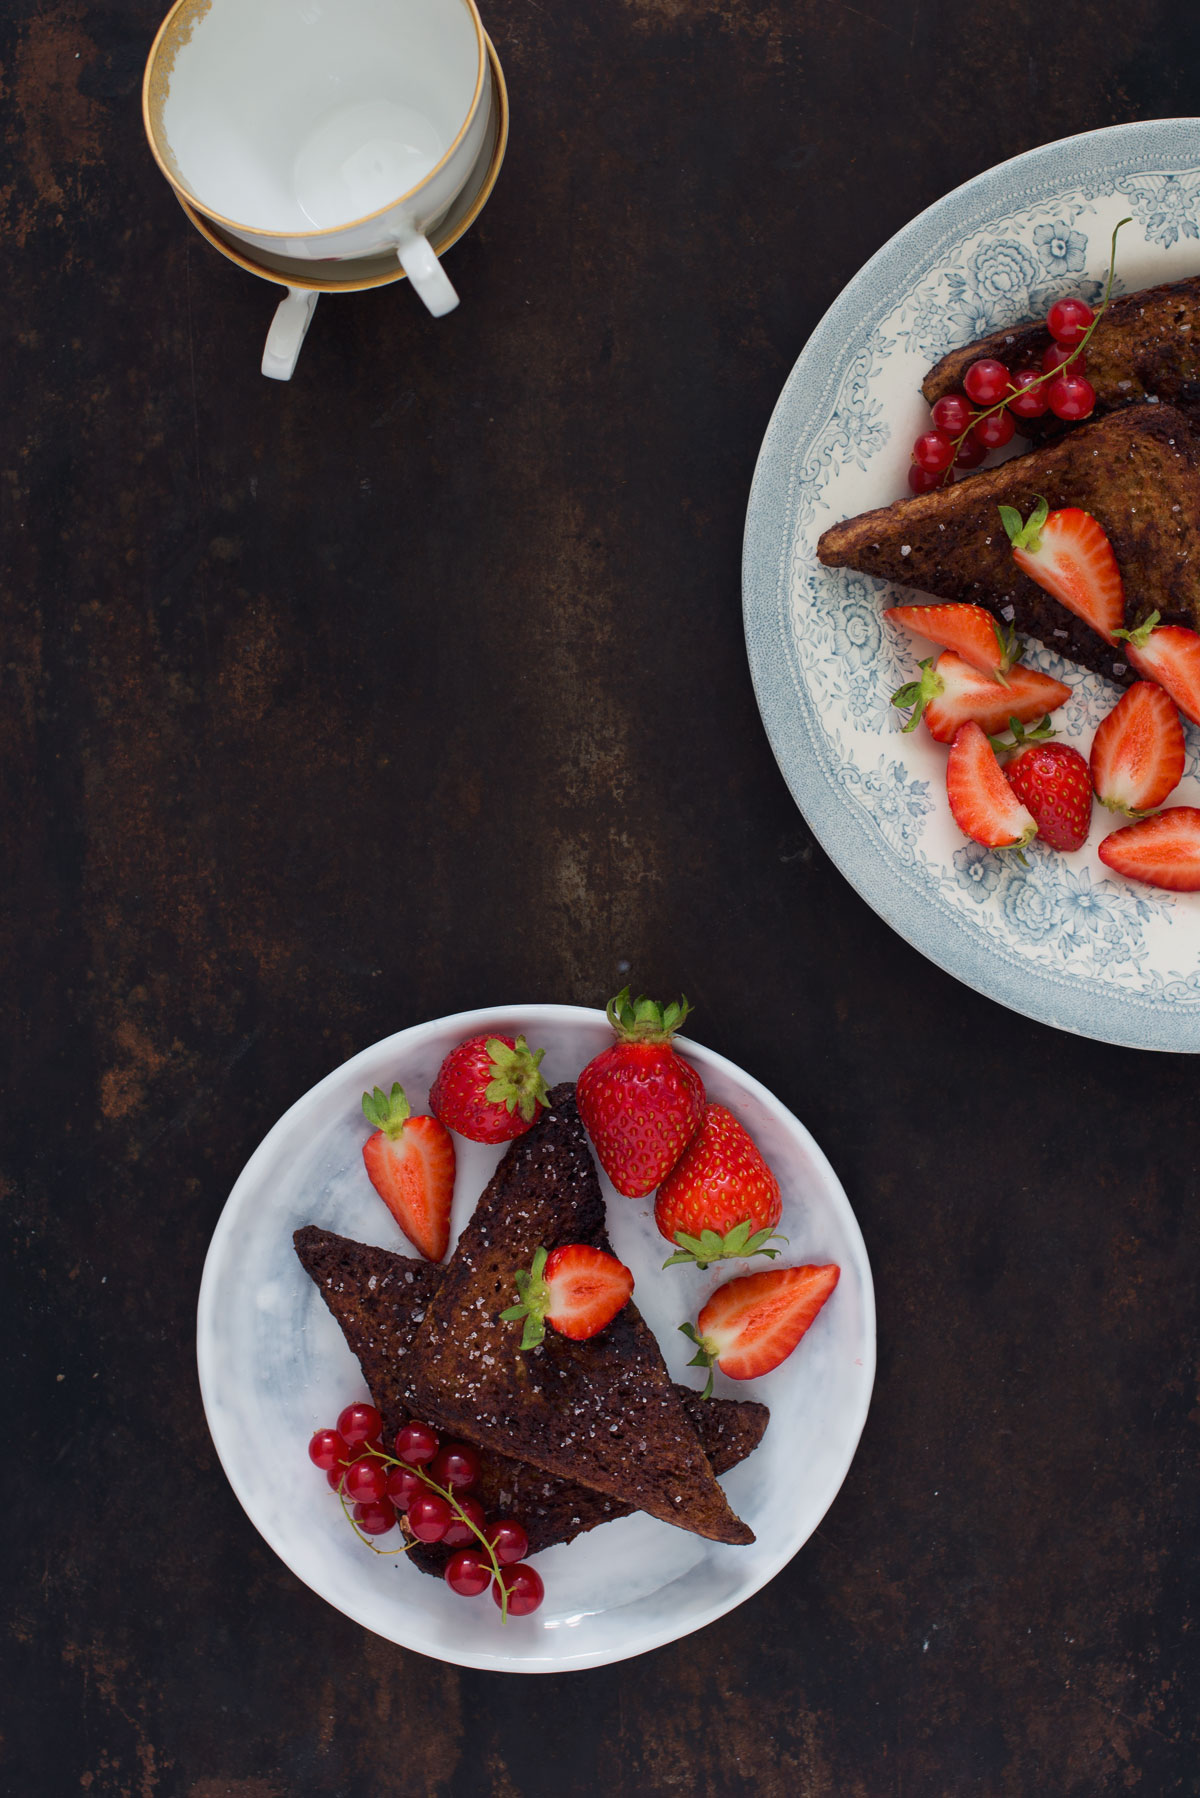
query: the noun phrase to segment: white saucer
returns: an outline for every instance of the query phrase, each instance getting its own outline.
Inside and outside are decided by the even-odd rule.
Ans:
[[[251,274],[278,285],[321,292],[358,291],[399,281],[407,278],[394,253],[385,251],[368,257],[314,261],[280,255],[258,248],[252,252],[177,194],[180,205],[195,228],[222,255]],[[485,34],[495,102],[487,135],[468,181],[431,237],[432,248],[439,257],[461,237],[479,215],[492,192],[506,153],[509,125],[509,103],[504,73],[492,42]]]

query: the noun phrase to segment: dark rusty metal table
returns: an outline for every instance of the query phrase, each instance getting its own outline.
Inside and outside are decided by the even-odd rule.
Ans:
[[[786,372],[822,310],[876,246],[942,191],[1029,145],[1118,120],[1197,111],[1200,28],[1167,0],[974,9],[926,0],[724,5],[674,0],[566,7],[498,0],[485,13],[511,85],[512,144],[493,200],[448,261],[463,306],[435,324],[402,287],[324,299],[290,386],[256,372],[275,292],[221,260],[187,225],[143,143],[137,92],[156,7],[11,0],[3,7],[4,221],[3,981],[10,1023],[4,1148],[7,1591],[2,1792],[40,1798],[296,1798],[376,1794],[834,1798],[1079,1798],[1197,1792],[1197,1064],[1074,1040],[1022,1020],[952,982],[887,930],[833,870],[794,809],[760,727],[744,659],[738,587],[742,520],[758,443]],[[809,1125],[845,1181],[873,1258],[880,1312],[879,1383],[858,1459],[819,1533],[766,1591],[705,1632],[633,1662],[551,1681],[462,1672],[373,1639],[300,1586],[247,1523],[213,1456],[196,1386],[191,1330],[204,1249],[233,1177],[274,1118],[347,1053],[413,1020],[513,998],[601,1003],[629,969],[650,992],[689,992],[696,1036],[762,1077]]]

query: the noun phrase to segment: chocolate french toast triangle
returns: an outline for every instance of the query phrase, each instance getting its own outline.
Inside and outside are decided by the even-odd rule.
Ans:
[[[295,1250],[355,1354],[389,1436],[410,1419],[403,1370],[405,1356],[443,1273],[440,1267],[355,1241],[311,1225],[295,1232]],[[490,1449],[484,1450],[477,1495],[489,1515],[517,1515],[526,1528],[532,1554],[631,1513],[635,1505],[564,1479]],[[674,1387],[716,1472],[723,1475],[757,1448],[770,1417],[766,1407],[751,1400],[700,1399],[690,1388]],[[410,1549],[410,1559],[424,1571],[440,1577],[449,1551],[437,1545]],[[433,1413],[422,1418],[440,1429],[445,1421]]]
[[[729,1508],[669,1377],[656,1341],[632,1302],[598,1336],[577,1343],[550,1331],[539,1347],[521,1352],[520,1330],[499,1315],[514,1298],[513,1272],[529,1266],[536,1248],[583,1241],[606,1248],[603,1194],[571,1086],[554,1088],[551,1109],[507,1151],[464,1230],[414,1342],[407,1368],[414,1405],[428,1407],[477,1442],[632,1503],[658,1517],[717,1540],[748,1542],[754,1536]]]
[[[1096,392],[1098,413],[1153,397],[1177,403],[1193,403],[1200,394],[1200,276],[1190,277],[1115,297],[1100,319],[1087,350],[1087,374]],[[1052,340],[1044,319],[1031,324],[1006,327],[948,353],[928,373],[921,389],[929,403],[960,387],[968,365],[980,357],[994,357],[1013,370],[1039,365]],[[1063,429],[1050,418],[1045,428]]]
[[[829,567],[845,566],[943,598],[981,603],[1070,659],[1120,680],[1124,667],[1119,656],[1015,565],[997,507],[1009,504],[1026,516],[1042,495],[1052,508],[1077,506],[1096,516],[1108,535],[1125,583],[1127,626],[1136,625],[1154,609],[1167,621],[1200,626],[1200,440],[1181,412],[1165,405],[1141,404],[1076,429],[1062,439],[941,488],[844,521],[825,531],[816,547],[819,560]]]
[[[539,1347],[522,1353],[517,1328],[500,1322],[495,1337],[478,1323],[479,1364],[452,1355],[416,1365],[413,1375],[417,1396],[470,1438],[561,1477],[568,1477],[702,1535],[729,1541],[751,1541],[752,1535],[730,1510],[687,1412],[668,1375],[653,1338],[632,1304],[599,1336],[581,1344],[548,1335]]]

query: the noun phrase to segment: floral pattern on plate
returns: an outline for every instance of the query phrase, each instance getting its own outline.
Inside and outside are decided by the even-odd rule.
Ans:
[[[1097,844],[1116,823],[1097,805],[1088,844],[1065,857],[1035,845],[1025,863],[966,842],[950,820],[944,789],[945,751],[922,730],[907,735],[888,698],[926,652],[888,628],[881,611],[914,595],[849,571],[822,569],[814,548],[827,524],[904,496],[909,445],[928,420],[919,385],[930,364],[953,346],[1041,315],[1063,293],[1100,296],[1114,224],[1130,217],[1119,238],[1117,292],[1200,272],[1200,179],[1194,122],[1157,121],[1099,132],[1028,153],[946,197],[897,236],[853,281],[816,330],[786,385],[763,446],[748,513],[744,575],[747,644],[761,712],[793,794],[829,853],[867,899],[914,944],[967,983],[1034,1018],[1104,1039],[1155,1048],[1200,1050],[1200,896],[1163,893],[1113,876],[1098,859]],[[1114,688],[1043,646],[1031,643],[1026,660],[1070,684],[1073,697],[1054,722],[1086,754],[1096,727],[1116,699]],[[1171,803],[1200,804],[1200,740],[1189,725],[1187,772]]]

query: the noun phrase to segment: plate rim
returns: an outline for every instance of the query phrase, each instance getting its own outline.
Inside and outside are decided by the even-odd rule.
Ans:
[[[806,1125],[768,1087],[717,1051],[680,1034],[673,1040],[696,1062],[732,1077],[745,1091],[784,1120],[799,1137],[820,1178],[821,1188],[854,1250],[862,1275],[863,1340],[860,1355],[863,1373],[836,1484],[823,1511],[806,1537],[767,1559],[750,1585],[710,1604],[703,1613],[681,1626],[670,1623],[649,1631],[627,1650],[593,1650],[554,1659],[517,1661],[493,1649],[442,1651],[437,1647],[389,1635],[316,1586],[289,1561],[248,1504],[227,1459],[215,1390],[215,1376],[205,1352],[205,1330],[211,1331],[219,1294],[219,1264],[226,1238],[234,1231],[239,1213],[235,1202],[254,1186],[255,1168],[269,1161],[274,1148],[334,1084],[348,1079],[354,1069],[395,1054],[408,1040],[434,1030],[461,1030],[465,1037],[496,1026],[498,1018],[528,1020],[532,1029],[540,1022],[606,1024],[606,1014],[598,1008],[539,1002],[475,1008],[410,1025],[374,1042],[331,1069],[292,1103],[263,1136],[241,1169],[220,1211],[206,1253],[197,1300],[196,1351],[200,1393],[210,1436],[224,1475],[247,1517],[269,1547],[310,1592],[364,1628],[408,1651],[474,1670],[529,1674],[564,1673],[619,1663],[682,1639],[725,1615],[760,1592],[809,1541],[841,1491],[858,1450],[873,1395],[877,1364],[877,1323],[873,1274],[861,1228],[838,1174]]]
[[[891,859],[837,790],[817,755],[797,757],[794,737],[815,749],[811,727],[797,696],[783,633],[787,562],[795,539],[783,536],[793,482],[794,415],[805,409],[798,392],[813,366],[842,357],[854,329],[875,307],[871,291],[883,277],[894,281],[958,217],[952,235],[963,233],[962,205],[1001,200],[1014,181],[1055,167],[1054,187],[1109,173],[1125,151],[1129,173],[1152,168],[1200,169],[1200,118],[1174,117],[1107,126],[1032,147],[958,184],[893,233],[841,289],[809,335],[782,386],[761,441],[747,504],[742,556],[743,626],[756,701],[775,759],[795,803],[833,864],[866,902],[904,941],[962,984],[1036,1023],[1111,1045],[1161,1052],[1200,1053],[1200,1010],[1170,1012],[1154,997],[1115,988],[1105,995],[1086,991],[1047,968],[1006,958],[967,930],[967,924],[938,910],[908,871]]]

